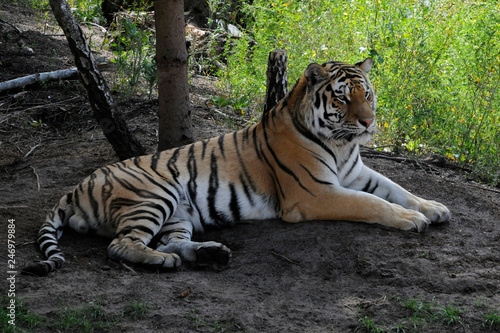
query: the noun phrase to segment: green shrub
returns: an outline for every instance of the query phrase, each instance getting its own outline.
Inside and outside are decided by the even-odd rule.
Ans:
[[[265,76],[268,53],[276,49],[287,48],[289,59],[289,78],[291,86],[309,63],[336,60],[355,63],[370,55],[377,63],[370,76],[379,96],[378,119],[381,132],[374,144],[396,151],[418,155],[436,152],[460,164],[472,167],[477,176],[493,185],[499,183],[500,147],[500,97],[499,93],[500,75],[500,7],[496,2],[427,0],[422,1],[402,0],[351,1],[335,2],[328,0],[294,1],[286,0],[256,0],[242,7],[248,21],[245,34],[228,52],[228,69],[220,75],[227,81],[228,95],[262,96],[265,92]]]
[[[154,31],[145,28],[147,16],[138,16],[134,20],[127,17],[118,19],[115,27],[114,38],[115,42],[111,44],[115,58],[111,60],[117,65],[117,74],[115,80],[115,89],[130,94],[139,92],[144,85],[147,85],[147,89],[150,97],[152,95],[153,89],[157,82],[156,62],[154,60],[154,56],[156,52],[155,44],[156,42]]]

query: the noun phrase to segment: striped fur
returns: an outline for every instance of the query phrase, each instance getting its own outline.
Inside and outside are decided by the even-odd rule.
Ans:
[[[38,275],[45,275],[63,265],[64,258],[57,241],[66,225],[82,233],[93,231],[113,238],[107,250],[110,258],[131,263],[174,269],[184,261],[205,261],[226,264],[231,256],[230,250],[222,244],[211,242],[200,243],[191,241],[192,232],[202,232],[207,225],[224,226],[243,220],[280,218],[288,222],[319,220],[344,220],[376,223],[405,230],[422,231],[431,222],[449,221],[450,214],[446,207],[436,202],[418,198],[364,165],[359,155],[359,144],[369,141],[376,129],[375,121],[376,95],[366,75],[373,64],[369,57],[364,62],[353,65],[337,62],[310,65],[286,97],[257,124],[240,131],[170,150],[126,160],[99,169],[84,180],[70,193],[64,196],[48,216],[39,233],[38,243],[47,260],[28,264],[23,272]]]

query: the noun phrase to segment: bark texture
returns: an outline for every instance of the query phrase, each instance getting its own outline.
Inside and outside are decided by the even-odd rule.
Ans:
[[[263,115],[264,115],[277,105],[282,98],[284,98],[287,92],[287,51],[283,49],[270,52],[268,58],[267,77],[266,96]]]
[[[187,71],[187,61],[188,55],[185,42],[185,34],[184,5],[182,0],[161,0],[155,2],[155,18],[157,45],[156,47],[157,53],[156,59],[157,63],[159,99],[159,141],[158,150],[164,150],[188,144],[193,141]]]
[[[137,140],[130,132],[124,120],[117,111],[115,104],[108,87],[97,66],[83,32],[71,13],[71,9],[65,0],[50,0],[50,5],[59,24],[63,30],[68,42],[71,51],[75,57],[75,63],[80,75],[83,84],[87,91],[91,107],[98,122],[102,129],[104,134],[120,159],[124,159],[145,154],[145,150]]]

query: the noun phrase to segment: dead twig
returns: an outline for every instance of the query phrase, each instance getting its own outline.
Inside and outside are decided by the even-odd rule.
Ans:
[[[295,265],[299,265],[299,263],[294,261],[290,259],[285,256],[278,253],[273,250],[271,250],[271,253],[276,256],[282,259],[283,259],[288,262]]]
[[[37,145],[36,145],[29,150],[24,156],[24,158],[26,158],[33,153],[34,150],[39,147],[43,145],[41,143]]]
[[[403,163],[404,162],[408,163],[423,170],[425,172],[429,172],[433,174],[440,174],[439,170],[434,168],[426,162],[417,160],[410,158],[398,156],[394,156],[383,152],[374,151],[366,149],[361,149],[361,155],[364,157],[370,157],[391,160]]]
[[[483,190],[492,192],[496,193],[500,193],[500,190],[492,189],[494,188],[485,187],[478,184],[477,185],[475,184],[465,183],[466,186],[471,187],[477,189],[481,189]]]
[[[136,271],[122,261],[119,262],[121,266],[122,267],[130,272],[135,275],[139,275]]]
[[[108,32],[106,28],[102,26],[92,22],[86,22],[86,24],[99,28],[102,31],[100,32],[106,33]]]
[[[39,175],[37,173],[34,167],[30,165],[30,166],[32,169],[36,179],[37,185],[37,190],[40,191]]]

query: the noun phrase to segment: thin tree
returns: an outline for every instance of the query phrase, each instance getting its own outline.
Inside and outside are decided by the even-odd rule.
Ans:
[[[94,112],[94,114],[106,137],[114,149],[120,159],[125,159],[136,156],[145,154],[145,151],[139,142],[131,133],[117,110],[109,89],[94,60],[90,47],[80,26],[71,13],[71,8],[65,0],[50,0],[49,2],[55,16],[67,39],[71,51],[75,58],[75,63],[80,74],[82,83],[87,91],[90,104]]]
[[[264,116],[284,98],[287,92],[287,53],[286,49],[271,51],[269,54],[266,76],[267,75],[266,95],[263,116]]]
[[[159,140],[158,149],[163,150],[191,143],[193,139],[189,101],[189,95],[187,69],[187,60],[188,56],[186,46],[185,37],[184,0],[160,0],[154,2],[155,10],[156,41],[159,102]]]

